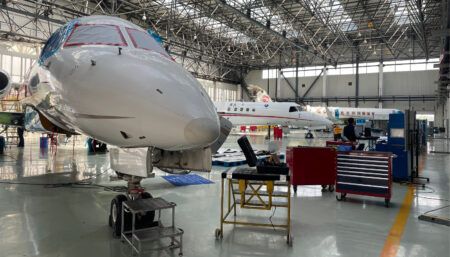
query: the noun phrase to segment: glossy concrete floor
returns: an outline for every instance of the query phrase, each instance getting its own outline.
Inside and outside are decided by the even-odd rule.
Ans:
[[[223,241],[216,241],[213,231],[219,226],[220,173],[225,168],[215,167],[210,174],[196,173],[215,182],[215,184],[174,187],[160,176],[165,174],[158,170],[156,178],[143,180],[143,184],[152,194],[177,203],[176,216],[177,225],[185,230],[184,255],[189,256],[404,256],[450,256],[450,227],[417,220],[420,214],[449,204],[450,192],[450,154],[429,154],[424,157],[422,175],[430,177],[431,181],[425,189],[417,188],[407,222],[397,250],[387,254],[384,249],[387,238],[398,214],[407,190],[407,185],[394,184],[392,208],[385,208],[382,199],[366,197],[350,196],[347,202],[337,202],[334,193],[322,193],[319,186],[300,186],[297,195],[292,195],[292,232],[294,236],[294,247],[288,247],[282,232],[271,229],[260,229],[241,227],[225,226]],[[77,257],[130,256],[130,249],[113,237],[107,222],[110,201],[117,193],[99,187],[83,186],[69,187],[62,184],[75,181],[90,182],[110,187],[124,185],[122,181],[110,181],[109,158],[107,154],[88,155],[82,139],[59,146],[54,157],[51,151],[39,151],[37,136],[28,136],[25,149],[8,148],[0,160],[0,256],[10,257],[27,256]],[[299,134],[293,134],[278,143],[282,150],[288,145],[324,145],[326,137],[307,141]],[[429,150],[448,152],[450,140],[436,139],[429,142]],[[265,149],[268,145],[262,136],[249,136],[254,148]],[[230,136],[224,147],[237,148],[237,136]],[[147,256],[178,256],[178,251],[157,252]],[[281,220],[285,212],[279,208],[274,214],[272,221]],[[439,210],[438,215],[450,217],[450,208]],[[272,212],[261,212],[259,217],[267,222]]]

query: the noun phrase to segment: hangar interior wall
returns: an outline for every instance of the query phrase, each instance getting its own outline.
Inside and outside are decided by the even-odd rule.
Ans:
[[[223,82],[198,79],[200,83],[204,88],[210,97],[212,101],[235,101],[240,99],[240,85],[232,84]]]
[[[383,72],[383,95],[388,96],[412,96],[435,95],[437,88],[437,84],[433,83],[438,79],[438,70],[427,70],[423,71],[395,72]],[[326,82],[326,97],[340,97],[355,96],[355,75],[327,75]],[[383,101],[383,108],[412,109],[426,113],[433,113],[435,109],[435,101],[413,101],[409,102],[393,101]],[[367,74],[360,74],[359,96],[378,96],[378,89],[379,73],[371,73]],[[271,97],[275,98],[276,79],[263,79],[262,70],[256,70],[248,73],[245,79],[246,83],[257,85],[269,92]],[[278,98],[295,98],[295,93],[288,85],[284,78],[279,78],[278,82],[279,91]],[[298,92],[300,98],[310,86],[316,77],[299,77]],[[306,97],[322,97],[322,93],[323,77],[321,76]],[[354,106],[355,102],[341,101],[330,101],[328,105],[344,107]],[[374,101],[370,101],[364,102],[360,99],[358,107],[378,107],[378,102]],[[295,88],[295,78],[287,78],[292,86]],[[321,103],[312,103],[312,105],[321,105]]]

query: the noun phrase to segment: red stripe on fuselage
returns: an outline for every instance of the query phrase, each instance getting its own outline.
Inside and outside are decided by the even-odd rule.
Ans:
[[[265,118],[282,119],[300,120],[311,121],[311,120],[299,118],[290,117],[276,116],[259,115],[249,114],[237,114],[223,113],[219,113],[219,115],[224,116],[244,117],[250,117]]]

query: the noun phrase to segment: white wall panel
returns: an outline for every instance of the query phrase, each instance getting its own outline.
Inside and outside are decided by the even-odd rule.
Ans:
[[[434,70],[428,70],[426,71],[398,72],[386,72],[383,74],[384,82],[384,95],[388,96],[397,95],[409,95],[413,96],[430,95],[434,95],[438,86],[434,82],[438,77],[438,71]],[[355,75],[328,75],[327,80],[327,95],[331,97],[355,96]],[[394,102],[390,101],[385,101],[383,107],[388,108],[408,109],[409,108],[424,112],[432,112],[435,108],[435,103],[431,101],[424,101],[402,102],[398,101]],[[360,74],[360,96],[378,96],[378,73]],[[246,78],[247,84],[253,84],[259,86],[267,91],[267,80],[262,78],[262,71],[257,70],[249,72]],[[315,77],[299,77],[299,96],[302,96],[314,81]],[[295,93],[289,87],[284,78],[281,81],[281,93],[279,98],[295,98]],[[307,97],[322,97],[322,78],[319,78],[315,85],[309,93]],[[329,106],[354,106],[353,102],[349,104],[348,101],[337,101],[339,102],[330,101]],[[275,79],[269,79],[270,85],[269,94],[273,99],[275,95]],[[360,101],[360,107],[378,107],[378,102],[366,102]],[[295,78],[288,78],[294,88],[295,88]],[[351,87],[347,84],[352,81]],[[305,84],[304,89],[301,84]],[[320,106],[320,103],[315,104]]]

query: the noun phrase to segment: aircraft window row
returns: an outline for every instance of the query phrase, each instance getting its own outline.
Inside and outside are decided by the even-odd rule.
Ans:
[[[78,24],[74,28],[71,34],[64,45],[65,46],[93,45],[102,45],[123,46],[127,45],[122,33],[118,26],[102,24],[86,24],[82,25]]]
[[[339,114],[343,115],[347,114],[345,115],[375,115],[375,112],[354,112],[354,111],[350,113],[348,110],[347,112],[341,111],[341,113]]]
[[[239,110],[241,112],[245,111],[244,110],[244,108],[241,108],[237,109],[239,108],[234,108],[234,112],[237,112]],[[247,112],[250,112],[250,108],[245,108],[246,113]],[[229,106],[227,110],[229,112],[232,110]],[[251,111],[254,112],[255,112],[255,108],[252,108]]]

